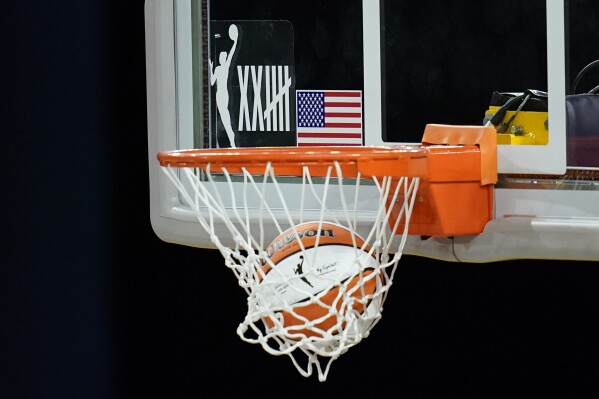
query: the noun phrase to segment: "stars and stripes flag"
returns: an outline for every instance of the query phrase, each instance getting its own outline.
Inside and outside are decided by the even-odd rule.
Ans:
[[[296,90],[297,104],[297,146],[361,146],[363,142],[362,103],[362,91],[307,90]]]

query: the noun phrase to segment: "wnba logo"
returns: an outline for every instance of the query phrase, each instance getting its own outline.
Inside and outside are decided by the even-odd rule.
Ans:
[[[218,147],[244,147],[293,146],[297,145],[294,56],[293,48],[294,42],[292,25],[287,21],[212,21],[211,26],[212,33],[211,54],[209,69],[211,89],[211,111],[211,134],[210,145]]]

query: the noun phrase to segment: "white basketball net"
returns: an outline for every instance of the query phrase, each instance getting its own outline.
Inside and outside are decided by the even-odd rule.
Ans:
[[[316,368],[320,382],[326,380],[332,362],[366,337],[381,318],[384,303],[407,237],[407,230],[419,182],[417,178],[393,178],[386,176],[370,178],[344,178],[339,163],[335,162],[329,168],[325,177],[312,178],[309,166],[303,166],[303,176],[295,178],[296,193],[290,196],[282,179],[271,164],[266,165],[263,175],[252,175],[244,169],[242,175],[232,175],[224,168],[213,174],[208,166],[205,171],[190,167],[176,167],[162,166],[163,170],[175,185],[184,201],[190,205],[198,221],[223,256],[226,264],[234,273],[240,285],[247,293],[247,315],[236,331],[244,341],[260,345],[271,355],[288,355],[301,375],[309,377]],[[297,282],[310,275],[313,264],[319,256],[305,254],[306,263],[301,273],[290,275],[278,274],[265,249],[273,239],[284,231],[306,221],[334,223],[345,227],[364,238],[365,245],[358,249],[354,239],[355,258],[350,269],[354,284],[346,276],[329,280],[325,289],[312,293]],[[317,319],[309,319],[296,312],[298,308],[316,305],[324,308],[326,313]],[[301,303],[288,303],[288,297],[277,296],[282,285],[305,298]],[[364,198],[373,194],[378,197],[378,207],[369,212],[363,211]],[[386,203],[394,203],[399,216],[391,227],[391,210],[386,207]],[[337,286],[334,301],[324,301],[323,295]],[[270,265],[272,279],[266,280],[262,265]],[[284,321],[285,315],[295,317],[299,324],[287,325]],[[376,289],[368,291],[363,287],[375,280]],[[324,329],[320,323],[326,318],[331,326]],[[376,258],[377,262],[365,261],[365,256],[369,259]],[[368,255],[364,254],[363,248],[369,248]],[[330,203],[333,198],[335,203],[333,208]],[[293,230],[297,239],[299,232]]]

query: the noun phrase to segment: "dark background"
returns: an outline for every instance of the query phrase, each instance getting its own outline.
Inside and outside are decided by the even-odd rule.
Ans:
[[[1,106],[0,131],[3,137],[2,198],[2,252],[0,271],[0,398],[187,398],[242,395],[249,397],[327,396],[465,397],[516,396],[547,397],[550,393],[582,398],[599,394],[599,330],[596,321],[599,310],[599,269],[596,262],[525,260],[487,264],[454,264],[407,256],[402,257],[382,319],[369,338],[334,362],[326,383],[300,376],[288,358],[278,358],[240,340],[235,331],[245,312],[245,296],[218,253],[164,243],[155,236],[150,226],[148,196],[144,13],[144,1],[55,1],[5,2],[0,13],[1,73]]]
[[[440,123],[460,125],[481,125],[486,109],[481,108],[482,103],[488,105],[492,92],[520,92],[526,89],[547,90],[546,0],[502,0],[500,7],[496,1],[460,0],[458,4],[433,0],[386,0],[381,2],[384,10],[383,61],[384,103],[387,111],[383,119],[385,136],[389,141],[418,142],[427,123]]]

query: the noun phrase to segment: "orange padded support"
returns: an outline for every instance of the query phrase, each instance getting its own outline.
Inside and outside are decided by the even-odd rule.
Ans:
[[[442,236],[469,235],[481,233],[487,222],[493,218],[494,185],[497,180],[496,130],[492,127],[436,125],[427,125],[422,142],[427,150],[426,172],[421,180],[409,226],[409,234],[425,236]],[[399,206],[392,209],[393,222],[398,217]]]

